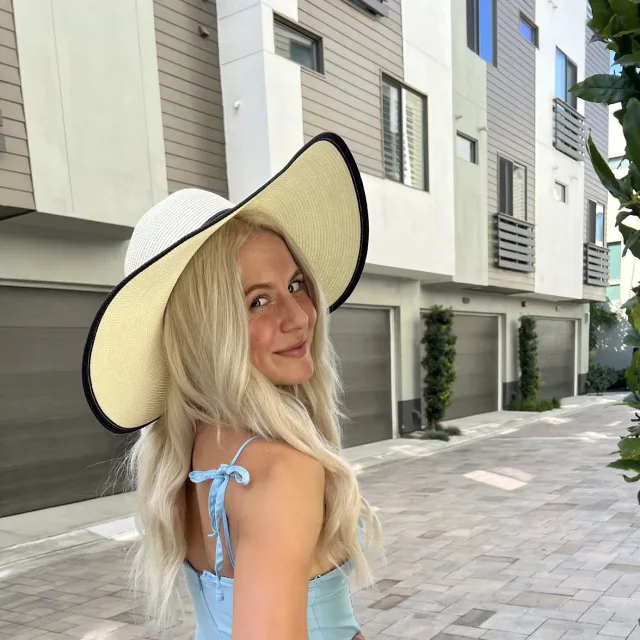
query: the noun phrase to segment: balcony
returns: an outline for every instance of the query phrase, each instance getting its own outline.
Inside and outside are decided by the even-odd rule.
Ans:
[[[497,250],[494,263],[500,268],[523,272],[534,272],[534,247],[535,241],[533,224],[499,212],[495,218],[497,244]]]
[[[554,119],[554,144],[555,148],[577,161],[581,161],[585,159],[585,146],[587,135],[586,128],[584,122],[584,116],[577,111],[563,100],[556,98],[553,103]]]
[[[609,249],[592,243],[585,243],[584,248],[584,284],[599,287],[607,287],[609,283]]]

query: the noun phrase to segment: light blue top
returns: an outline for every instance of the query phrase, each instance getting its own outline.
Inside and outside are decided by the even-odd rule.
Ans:
[[[208,571],[198,572],[185,562],[184,572],[189,592],[194,604],[197,620],[196,640],[231,640],[233,604],[233,579],[222,576],[223,549],[219,533],[223,525],[227,552],[231,565],[235,567],[235,559],[231,548],[228,521],[224,502],[227,487],[231,478],[242,485],[247,485],[251,479],[248,470],[236,464],[242,450],[258,436],[249,439],[242,445],[229,465],[223,464],[216,470],[191,472],[188,477],[195,483],[212,480],[209,496],[209,511],[212,527],[212,536],[216,537],[215,575]],[[307,613],[309,640],[351,640],[360,630],[354,615],[349,585],[345,573],[338,568],[309,582]],[[265,590],[270,586],[265,583]]]

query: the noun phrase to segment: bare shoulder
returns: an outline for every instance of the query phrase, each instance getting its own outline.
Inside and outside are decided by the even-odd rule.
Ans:
[[[254,478],[258,482],[266,482],[271,483],[296,478],[303,482],[311,482],[318,481],[324,483],[324,469],[321,463],[313,457],[299,451],[286,443],[257,439],[249,444],[242,453],[238,463],[253,472],[252,477],[252,483]]]
[[[236,515],[241,521],[243,516],[268,511],[272,513],[277,512],[280,517],[286,517],[287,513],[301,515],[300,511],[316,514],[322,512],[324,504],[325,471],[321,463],[312,457],[282,442],[271,442],[258,439],[250,443],[243,451],[237,464],[247,469],[250,475],[250,483],[242,493],[230,487],[232,504],[228,505],[231,515]]]

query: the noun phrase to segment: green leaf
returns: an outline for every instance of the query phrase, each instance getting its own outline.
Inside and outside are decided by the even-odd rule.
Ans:
[[[599,103],[614,104],[628,100],[638,95],[635,87],[633,83],[628,77],[605,74],[596,74],[573,86],[570,90],[572,94],[587,101]]]
[[[617,226],[621,223],[627,218],[633,215],[634,215],[632,211],[626,210],[622,210],[624,211],[619,212],[616,217],[616,226]]]
[[[627,0],[608,0],[612,11],[619,16],[620,22],[624,29],[640,29],[640,21],[637,9],[634,5]]]
[[[640,231],[621,223],[618,226],[619,230],[625,241],[625,245],[623,255],[625,255],[627,251],[631,251],[634,256],[640,259],[640,244],[637,242],[640,237]]]
[[[627,104],[627,112],[623,124],[623,131],[627,146],[627,157],[637,165],[640,164],[640,101],[635,98],[631,98]]]
[[[634,296],[630,298],[620,306],[622,307],[620,308],[628,310],[633,308],[635,302],[636,303],[638,299],[636,296]]]
[[[640,348],[640,336],[631,333],[626,335],[625,335],[623,339],[623,343],[628,346]]]
[[[631,308],[626,311],[627,317],[629,322],[636,332],[638,332],[640,328],[640,304],[637,303],[637,298]]]
[[[640,191],[640,170],[637,164],[631,161],[629,169],[629,175],[634,192],[635,191]]]
[[[622,124],[624,117],[626,114],[626,109],[627,108],[623,107],[620,109],[616,110],[613,114],[616,119]]]
[[[639,481],[640,479],[640,474],[637,475],[632,477],[627,476],[623,474],[623,476],[622,476],[626,482],[630,483],[634,483]]]
[[[614,34],[618,33],[623,29],[620,18],[618,15],[613,14],[607,24],[602,31],[602,36],[607,39],[612,38]]]
[[[640,380],[639,376],[640,372],[640,350],[634,353],[630,365],[625,373],[625,377],[629,390],[633,392],[637,392],[640,391]],[[622,455],[622,457],[632,457],[628,456]]]
[[[640,53],[634,53],[621,56],[618,60],[614,61],[624,67],[640,65]]]
[[[612,462],[607,465],[607,467],[627,471],[632,471],[640,473],[640,461],[634,460],[624,459],[620,459]]]
[[[640,462],[640,439],[636,438],[622,438],[618,444],[621,458],[627,460]]]
[[[589,26],[593,29],[602,31],[608,24],[613,14],[611,7],[608,0],[590,0],[590,3],[592,10],[593,17],[590,21]]]
[[[626,192],[623,186],[613,173],[608,163],[602,156],[598,150],[591,136],[590,136],[587,143],[588,151],[594,168],[600,180],[607,190],[616,198],[621,199],[631,195]]]

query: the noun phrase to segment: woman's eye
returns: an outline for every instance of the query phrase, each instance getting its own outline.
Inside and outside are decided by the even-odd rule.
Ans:
[[[289,284],[289,293],[293,293],[297,292],[302,289],[304,285],[304,281],[302,280],[297,280]]]
[[[266,303],[266,298],[264,297],[259,297],[257,298],[251,302],[250,307],[250,308],[254,309],[259,308],[265,305]]]

